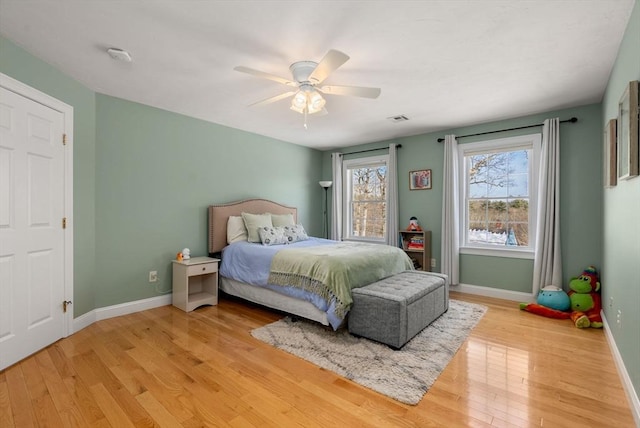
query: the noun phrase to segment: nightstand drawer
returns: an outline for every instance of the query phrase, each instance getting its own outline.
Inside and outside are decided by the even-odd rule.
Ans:
[[[194,265],[187,268],[187,276],[192,276],[205,274],[214,273],[218,271],[218,262],[214,263],[210,263]]]

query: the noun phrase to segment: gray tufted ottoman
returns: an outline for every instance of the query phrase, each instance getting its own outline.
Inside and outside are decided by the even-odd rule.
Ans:
[[[348,329],[350,333],[377,341],[398,349],[400,348],[448,309],[448,277],[442,274],[419,271],[405,271],[361,288],[352,289],[353,304],[348,319]]]

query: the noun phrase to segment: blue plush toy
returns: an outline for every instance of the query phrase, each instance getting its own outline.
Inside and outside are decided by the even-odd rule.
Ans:
[[[550,285],[542,288],[539,292],[537,299],[537,303],[548,308],[554,309],[560,311],[565,311],[569,310],[571,303],[570,299],[568,295],[565,291],[560,288],[555,286]]]

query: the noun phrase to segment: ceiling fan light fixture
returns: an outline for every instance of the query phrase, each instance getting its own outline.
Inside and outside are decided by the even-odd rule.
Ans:
[[[310,91],[306,90],[300,90],[294,96],[291,103],[291,109],[302,114],[306,113],[309,114],[313,114],[322,111],[327,101],[320,95],[320,93],[314,90]]]
[[[291,103],[291,109],[299,113],[303,114],[307,106],[308,101],[306,93],[302,91],[298,91],[294,96]]]
[[[314,91],[308,95],[309,100],[308,105],[309,113],[312,114],[321,111],[325,105],[327,101],[316,91]]]

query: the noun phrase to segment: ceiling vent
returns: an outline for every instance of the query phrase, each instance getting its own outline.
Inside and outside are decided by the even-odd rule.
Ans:
[[[403,115],[395,115],[397,116],[388,117],[387,119],[395,123],[407,121],[410,119],[407,116]]]

